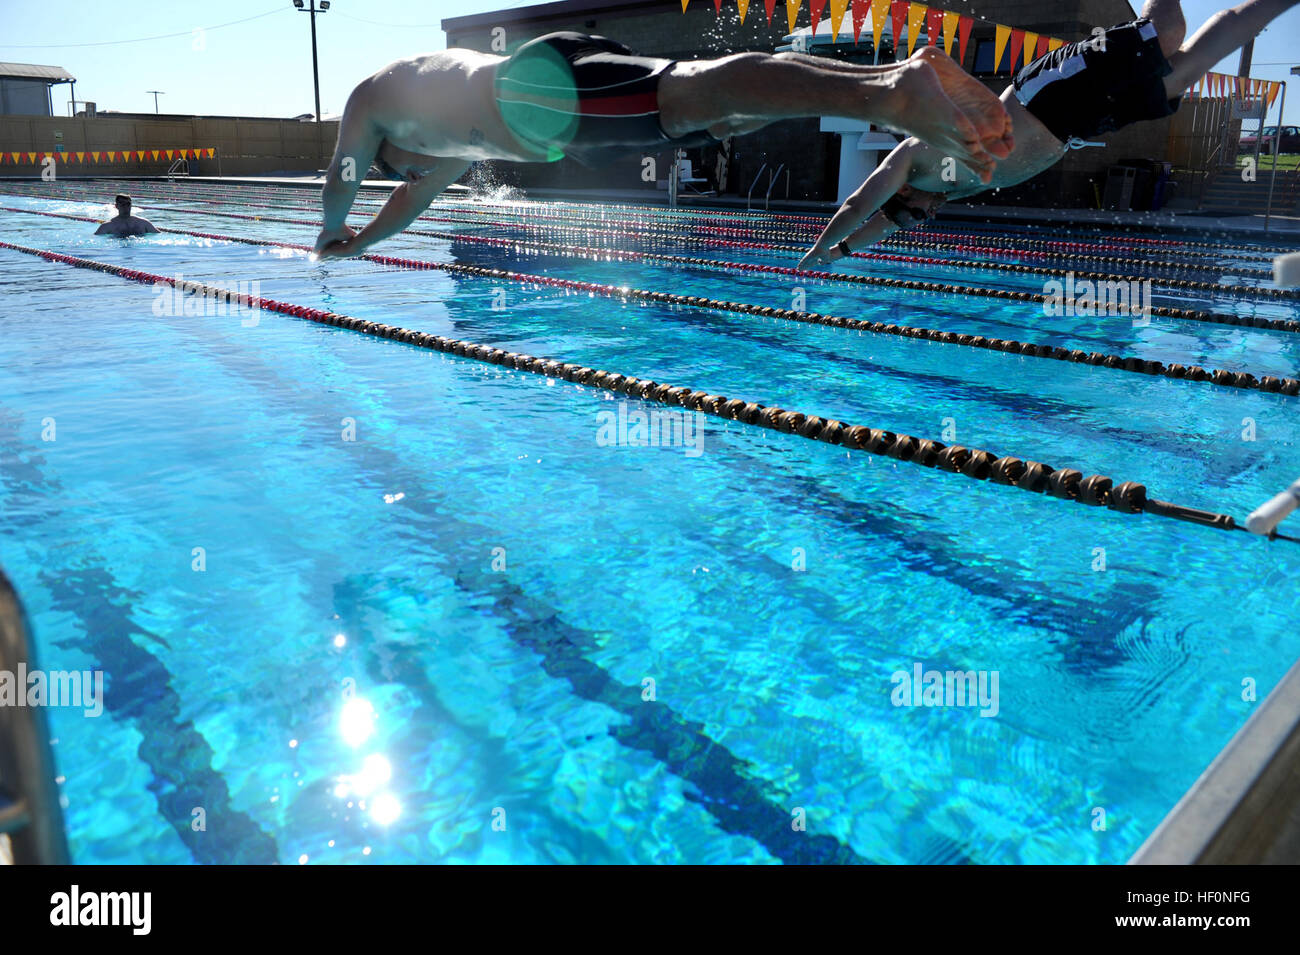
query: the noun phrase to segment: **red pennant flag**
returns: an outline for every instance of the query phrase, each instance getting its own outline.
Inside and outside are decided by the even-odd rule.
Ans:
[[[963,14],[960,18],[958,28],[959,52],[958,63],[964,62],[965,52],[973,25],[973,18]]]
[[[852,0],[851,12],[854,40],[855,46],[859,41],[861,30],[870,8],[870,0]]]
[[[827,0],[810,0],[810,10],[812,30],[812,35],[815,36],[818,25],[824,11]]]
[[[775,5],[775,0],[764,0],[767,21],[770,27],[773,16]]]
[[[1025,39],[1025,31],[1017,29],[1012,29],[1011,33],[1010,44],[1011,49],[1010,56],[1010,71],[1013,75],[1018,69],[1020,56],[1022,52]]]
[[[720,15],[721,5],[721,0],[714,0],[715,6],[715,10],[718,15]]]
[[[893,0],[891,7],[892,40],[896,60],[899,56],[899,50],[903,49],[901,39],[908,8],[907,0]]]
[[[928,8],[926,16],[926,26],[928,45],[939,45],[944,14],[944,10],[936,8]]]
[[[1034,52],[1034,59],[1040,58],[1046,54],[1048,50],[1048,38],[1044,36],[1040,36],[1038,40],[1036,48]]]

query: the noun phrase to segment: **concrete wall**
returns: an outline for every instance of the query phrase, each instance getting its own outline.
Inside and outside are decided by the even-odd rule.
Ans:
[[[314,123],[262,118],[110,115],[91,119],[30,116],[0,116],[0,152],[54,152],[59,144],[65,152],[104,150],[215,147],[220,157],[220,172],[226,175],[254,175],[280,171],[311,172],[323,167],[332,153],[337,134],[337,122],[324,122],[319,131]],[[97,164],[58,164],[58,172],[70,175],[154,175],[166,170],[168,161],[159,162]],[[13,165],[7,155],[0,167],[0,175],[39,175],[40,165]],[[210,175],[218,173],[217,159],[190,160],[191,173]]]

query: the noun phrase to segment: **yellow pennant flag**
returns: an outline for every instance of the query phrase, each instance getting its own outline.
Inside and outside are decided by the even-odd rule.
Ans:
[[[689,0],[682,0],[682,12],[685,13],[689,2]]]
[[[78,162],[84,162],[85,152],[77,152],[76,154]]]
[[[907,21],[908,43],[907,49],[909,56],[913,52],[919,32],[919,28],[925,17],[928,8],[923,4],[911,2],[908,7]],[[895,43],[897,48],[897,37]]]
[[[1281,84],[1277,82],[1272,82],[1270,85],[1270,91],[1268,101],[1270,109],[1271,108],[1281,89]]]
[[[801,5],[802,0],[786,0],[786,7],[789,30],[790,33],[794,33],[797,16]]]
[[[207,150],[207,158],[213,158],[215,154],[215,148],[209,147]]]
[[[1055,50],[1062,46],[1064,42],[1063,40],[1056,38],[1049,38],[1048,43],[1048,51],[1050,52]]]
[[[18,164],[20,160],[20,152],[11,152],[10,155],[12,160],[14,164]]]
[[[832,42],[837,42],[839,37],[841,27],[849,5],[849,0],[830,0],[831,10],[831,18],[832,32],[831,36]]]
[[[97,163],[100,161],[101,152],[97,151],[92,151],[91,155],[94,162]]]
[[[1024,48],[1024,64],[1027,66],[1034,58],[1034,51],[1038,42],[1039,34],[1028,31],[1025,31]],[[1013,71],[1017,65],[1012,64]]]
[[[740,23],[743,24],[746,16],[749,3],[749,0],[737,0],[739,13]],[[684,3],[689,1],[688,0],[684,0]]]
[[[165,156],[169,161],[173,159],[175,154],[175,150],[169,150],[171,149],[165,151]]]
[[[37,154],[34,152],[28,152],[27,154],[29,163],[36,163]]]
[[[958,13],[944,10],[943,19],[943,30],[944,50],[947,55],[951,56],[951,49],[957,30],[960,17]]]
[[[873,37],[874,47],[878,54],[883,26],[890,9],[890,0],[872,0],[871,5]]]
[[[996,23],[995,30],[994,74],[996,74],[1008,41],[1010,34],[1010,28]]]

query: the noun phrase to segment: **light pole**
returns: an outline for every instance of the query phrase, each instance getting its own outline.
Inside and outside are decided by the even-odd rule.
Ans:
[[[314,89],[315,99],[315,117],[318,133],[318,163],[323,159],[323,149],[319,84],[318,60],[315,16],[319,13],[327,12],[330,6],[329,0],[319,0],[319,7],[316,0],[311,0],[305,5],[303,0],[293,0],[295,8],[300,12],[306,12],[310,14],[312,44]]]
[[[158,114],[159,112],[158,101],[158,95],[165,95],[165,91],[149,90],[151,91],[145,91],[154,95],[155,101],[155,113]]]

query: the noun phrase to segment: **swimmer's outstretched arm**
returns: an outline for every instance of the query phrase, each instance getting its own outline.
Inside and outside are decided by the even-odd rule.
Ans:
[[[317,254],[322,258],[356,256],[374,244],[406,229],[426,209],[436,196],[458,179],[472,165],[469,161],[457,159],[440,159],[436,167],[430,172],[417,180],[403,183],[396,187],[378,214],[358,232],[317,248]]]
[[[326,246],[338,240],[351,238],[355,234],[345,223],[360,186],[383,142],[383,131],[377,122],[370,101],[369,80],[354,89],[348,100],[341,120],[335,152],[325,177],[326,181],[322,191],[323,223],[315,248],[318,253]]]
[[[845,201],[816,241],[813,247],[799,262],[799,268],[822,265],[843,257],[843,253],[835,247],[846,239],[851,250],[874,244],[898,229],[897,225],[878,211],[885,202],[908,183],[918,151],[928,149],[914,139],[908,139],[897,146],[871,174],[859,189]]]

